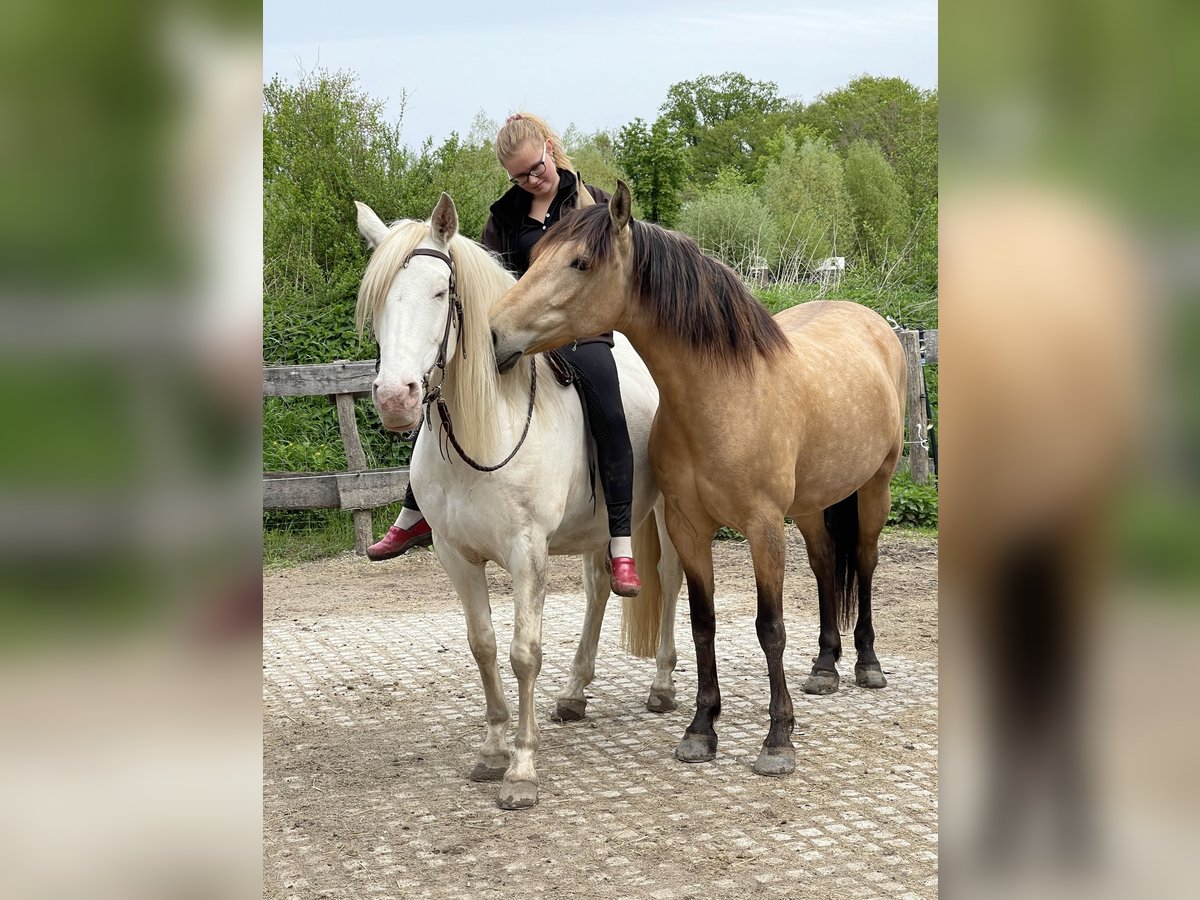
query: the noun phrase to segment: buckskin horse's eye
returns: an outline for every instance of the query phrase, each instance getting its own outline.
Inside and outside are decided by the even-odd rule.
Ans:
[[[579,257],[573,260],[570,264],[571,268],[581,271],[587,271],[590,267],[590,262],[587,258]]]

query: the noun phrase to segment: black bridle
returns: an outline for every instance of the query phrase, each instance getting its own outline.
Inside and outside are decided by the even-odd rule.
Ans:
[[[537,368],[535,359],[531,371],[530,399],[523,431],[515,447],[501,462],[491,466],[484,466],[470,457],[457,441],[449,411],[442,394],[450,335],[456,321],[459,333],[459,342],[464,360],[466,356],[465,331],[463,307],[457,291],[456,270],[452,257],[438,250],[417,247],[403,263],[405,269],[414,257],[420,255],[430,256],[446,263],[450,271],[446,324],[435,363],[422,375],[422,402],[425,407],[424,423],[430,424],[430,407],[436,404],[440,420],[439,433],[468,465],[480,472],[492,472],[501,468],[513,459],[525,441],[530,429],[537,388]],[[435,369],[441,374],[437,384],[431,387],[430,380]],[[378,374],[381,362],[381,351],[377,343],[376,370]],[[444,459],[450,460],[443,443],[439,440],[439,449]]]

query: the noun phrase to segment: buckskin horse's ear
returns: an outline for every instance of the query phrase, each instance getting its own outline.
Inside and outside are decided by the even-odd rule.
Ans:
[[[370,207],[356,199],[355,204],[357,211],[357,223],[358,229],[372,249],[376,249],[388,233],[388,227]]]
[[[443,245],[448,245],[450,241],[458,232],[458,220],[455,206],[453,200],[446,192],[442,192],[439,200],[433,211],[431,218],[432,237],[439,243]]]
[[[612,222],[614,231],[618,233],[627,226],[631,215],[631,198],[629,189],[623,180],[618,179],[616,192],[609,203],[610,218]]]
[[[584,184],[581,175],[576,171],[577,180],[576,205],[576,209],[583,209],[596,204],[595,199]]]

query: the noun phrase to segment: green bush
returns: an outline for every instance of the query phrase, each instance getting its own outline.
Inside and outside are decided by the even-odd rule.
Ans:
[[[891,511],[888,521],[888,525],[894,525],[925,528],[936,528],[938,524],[938,509],[936,484],[932,482],[924,485],[915,484],[907,472],[899,472],[893,479],[891,485]]]
[[[711,187],[684,207],[680,217],[679,230],[693,238],[703,251],[721,260],[744,276],[757,266],[774,267],[778,260],[778,242],[770,213],[754,188],[744,184],[735,170],[722,170]]]

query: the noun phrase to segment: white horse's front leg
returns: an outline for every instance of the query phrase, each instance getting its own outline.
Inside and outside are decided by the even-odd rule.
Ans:
[[[513,578],[514,600],[514,632],[510,652],[511,663],[519,685],[518,722],[512,761],[503,779],[498,802],[502,809],[519,809],[534,806],[538,799],[538,780],[534,761],[539,742],[539,734],[535,706],[535,687],[542,663],[541,630],[548,560],[547,542],[535,536],[525,538],[519,552],[513,554],[514,563],[510,569]]]
[[[652,712],[665,713],[677,708],[673,675],[677,662],[674,629],[677,602],[683,580],[682,567],[674,547],[670,540],[665,523],[664,504],[660,497],[654,512],[660,541],[659,575],[661,596],[661,617],[656,662],[656,674],[652,684],[647,706]]]
[[[504,693],[496,657],[497,647],[493,628],[484,566],[469,562],[443,539],[436,544],[436,552],[462,603],[466,619],[469,645],[479,669],[486,699],[487,730],[474,767],[469,776],[472,781],[497,781],[502,779],[511,759],[507,744],[507,730],[510,714]]]
[[[584,717],[586,709],[585,688],[594,680],[594,670],[597,647],[610,590],[610,580],[604,566],[605,555],[601,550],[583,555],[583,571],[586,596],[586,609],[581,638],[574,658],[569,681],[557,700],[555,718],[562,721],[576,721]]]

